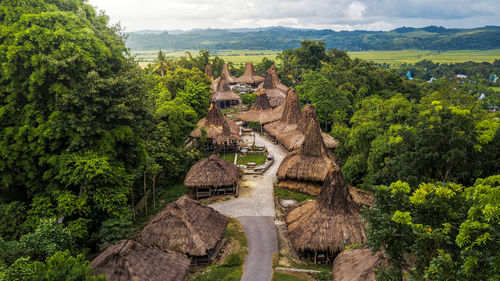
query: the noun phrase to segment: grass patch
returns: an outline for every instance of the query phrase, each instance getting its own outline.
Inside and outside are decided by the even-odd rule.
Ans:
[[[292,191],[288,189],[282,188],[274,187],[274,195],[279,199],[294,199],[299,203],[308,200],[313,200],[317,198],[317,196],[315,196],[298,192]]]
[[[258,165],[261,165],[265,163],[267,157],[266,154],[248,154],[243,156],[239,153],[238,156],[237,165],[245,165],[249,162],[255,162],[257,166]],[[234,159],[235,155],[234,153],[230,153],[232,154],[220,155],[219,157],[231,163],[234,163]]]
[[[230,252],[221,264],[210,266],[204,269],[203,273],[192,277],[190,280],[201,281],[216,281],[220,280],[233,281],[240,281],[243,271],[243,266],[244,260],[247,254],[246,245],[247,247],[247,240],[242,226],[235,218],[229,218],[229,220],[225,235],[226,243],[230,248]]]
[[[290,274],[281,272],[274,272],[273,279],[271,280],[276,281],[299,281],[310,280],[313,278],[306,278],[300,277],[294,274]]]

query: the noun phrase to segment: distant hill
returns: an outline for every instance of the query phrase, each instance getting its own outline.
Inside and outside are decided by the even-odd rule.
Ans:
[[[161,49],[178,50],[197,49],[218,50],[280,50],[299,47],[302,40],[318,40],[326,42],[328,48],[336,48],[348,51],[416,49],[427,50],[483,50],[500,48],[500,26],[489,26],[471,29],[451,29],[435,26],[429,26],[422,28],[403,27],[388,31],[343,31],[299,29],[284,27],[252,28],[244,29],[199,29],[188,31],[165,31],[149,30],[132,32],[128,33],[127,46],[133,50],[156,50]]]

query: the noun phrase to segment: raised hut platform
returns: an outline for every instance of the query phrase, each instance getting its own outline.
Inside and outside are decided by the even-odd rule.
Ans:
[[[203,159],[191,167],[183,183],[189,188],[191,194],[197,199],[219,195],[227,195],[232,194],[238,197],[239,188],[240,169],[235,165],[215,155],[211,155],[207,158]]]

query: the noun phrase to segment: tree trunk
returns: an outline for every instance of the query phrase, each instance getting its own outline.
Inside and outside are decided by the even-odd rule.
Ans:
[[[156,210],[156,190],[155,188],[156,176],[153,176],[153,210]]]
[[[146,169],[144,172],[144,179],[143,183],[144,191],[144,196],[146,196],[146,198],[144,206],[145,210],[145,214],[148,215],[148,211],[147,198],[147,192],[146,187],[147,189],[146,182]]]
[[[131,187],[131,193],[132,209],[132,218],[134,222],[135,220],[135,213],[134,198],[133,187]]]

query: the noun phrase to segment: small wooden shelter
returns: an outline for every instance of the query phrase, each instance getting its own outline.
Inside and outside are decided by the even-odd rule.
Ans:
[[[233,84],[237,83],[237,78],[232,75],[227,64],[224,64],[222,68],[221,75],[221,77],[223,73],[225,77],[229,84]]]
[[[257,92],[257,96],[249,111],[244,112],[237,117],[244,122],[258,122],[262,125],[273,122],[277,121],[281,118],[284,106],[280,106],[273,109],[270,104],[265,90],[262,89]]]
[[[235,165],[215,155],[211,155],[207,158],[203,159],[191,167],[185,178],[184,183],[190,190],[190,193],[194,195],[196,199],[218,195],[222,195],[233,194],[238,196],[240,172],[239,168]]]
[[[275,138],[279,135],[289,131],[295,130],[299,124],[301,120],[301,112],[299,100],[297,92],[293,89],[290,89],[288,93],[284,104],[283,111],[282,115],[280,120],[264,125],[264,131],[266,131],[271,137]]]
[[[304,139],[306,127],[308,120],[313,119],[317,121],[317,115],[314,106],[307,104],[302,110],[301,116],[301,120],[299,124],[295,130],[288,131],[281,134],[277,135],[278,142],[282,144],[287,150],[291,151],[300,148]],[[337,141],[331,136],[321,131],[321,135],[326,146],[330,150],[338,147]]]
[[[215,101],[212,101],[206,117],[197,122],[197,128],[190,133],[190,137],[198,139],[202,136],[202,128],[206,131],[207,145],[207,150],[220,150],[227,151],[236,150],[241,140],[239,133],[241,128],[233,121],[224,117],[221,112]]]
[[[137,236],[137,240],[144,244],[157,247],[163,250],[172,250],[186,255],[190,258],[194,264],[205,263],[215,258],[222,247],[224,243],[224,235],[228,221],[227,217],[221,214],[212,208],[201,204],[185,195],[175,201],[168,204],[165,208],[149,221]]]
[[[184,255],[170,250],[162,250],[144,245],[140,243],[130,240],[122,240],[109,247],[91,262],[90,265],[93,269],[92,275],[97,276],[103,274],[108,281],[135,281],[140,280],[163,281],[173,281],[184,280],[190,264],[190,259]]]
[[[363,246],[363,247],[347,250],[339,254],[334,260],[332,273],[333,277],[333,281],[375,281],[375,269],[380,265],[387,264],[387,260],[379,253],[375,254],[369,247]]]
[[[288,89],[285,85],[286,89],[286,90],[282,88],[278,88],[277,85],[282,85],[279,81],[278,79],[278,82],[273,81],[273,78],[272,69],[271,69],[266,72],[264,83],[260,84],[258,89],[265,89],[271,106],[276,107],[283,103],[286,98],[288,90]]]
[[[364,225],[361,218],[361,212],[358,204],[355,203],[350,194],[348,188],[344,183],[341,170],[337,167],[331,167],[317,200],[304,201],[289,211],[286,217],[288,235],[292,245],[298,253],[315,261],[321,259],[327,263],[332,262],[336,255],[349,245],[363,243],[366,239],[364,232]]]
[[[261,83],[264,82],[264,77],[257,75],[256,73],[252,62],[247,62],[245,68],[243,75],[237,78],[237,82],[240,83],[244,83],[249,85],[256,86]]]
[[[217,84],[216,90],[214,91],[213,100],[215,100],[220,108],[225,108],[233,105],[237,105],[241,103],[241,97],[233,92],[226,77],[224,73],[222,73],[220,79]]]
[[[325,146],[318,123],[315,119],[311,118],[308,122],[305,129],[305,137],[300,149],[290,152],[283,160],[277,171],[277,177],[279,181],[278,187],[285,188],[314,195],[318,195],[327,176],[329,171],[339,169],[334,156]]]

